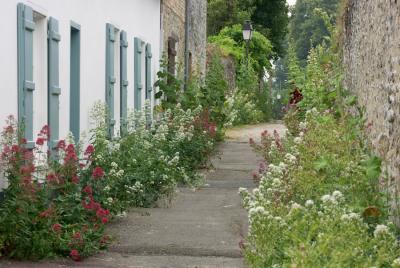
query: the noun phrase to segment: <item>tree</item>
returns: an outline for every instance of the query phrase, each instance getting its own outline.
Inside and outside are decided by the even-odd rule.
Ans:
[[[289,13],[289,8],[285,0],[255,0],[253,12],[251,18],[255,25],[256,29],[266,36],[271,42],[274,48],[274,52],[279,56],[282,56],[284,53],[284,45],[283,43],[288,32],[287,26],[289,22],[288,11]]]
[[[219,35],[209,37],[209,42],[218,45],[224,53],[234,57],[238,67],[244,59],[245,55],[245,43],[242,36],[242,26],[238,24],[231,27],[226,27],[220,31]],[[249,52],[250,63],[258,75],[260,79],[264,76],[265,70],[271,69],[271,65],[270,61],[273,55],[272,46],[271,42],[263,35],[256,31],[253,33],[253,37],[249,45]]]
[[[217,35],[223,28],[237,24],[242,24],[246,20],[250,19],[253,12],[254,7],[252,3],[255,0],[208,0],[207,29],[208,36]]]
[[[336,14],[339,0],[297,0],[296,4],[291,12],[292,14],[290,25],[290,39],[294,41],[294,46],[298,58],[302,66],[306,66],[307,59],[310,49],[315,47],[324,41],[326,36],[329,36],[329,32],[324,21],[318,13],[314,12],[317,8],[327,13],[330,17],[333,24],[336,19]]]
[[[251,20],[257,30],[271,41],[276,56],[283,55],[284,51],[283,43],[287,32],[287,26],[289,21],[288,14],[288,5],[286,4],[286,0],[208,0],[208,36],[217,35],[223,28],[232,26],[236,24],[242,25],[245,20]]]

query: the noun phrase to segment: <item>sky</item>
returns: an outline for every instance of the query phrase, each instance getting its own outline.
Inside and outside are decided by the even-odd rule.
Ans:
[[[290,5],[294,5],[296,2],[296,0],[287,0],[287,3]]]

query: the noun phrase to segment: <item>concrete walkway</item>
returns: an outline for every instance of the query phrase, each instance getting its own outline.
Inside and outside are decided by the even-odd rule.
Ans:
[[[282,125],[274,125],[264,124],[235,129],[227,133],[228,137],[227,141],[220,145],[218,149],[220,153],[212,159],[213,170],[206,172],[206,184],[198,189],[179,188],[173,203],[167,208],[133,209],[127,217],[111,225],[110,230],[117,238],[117,243],[106,252],[90,258],[80,263],[73,263],[69,261],[64,263],[52,263],[52,267],[94,267],[165,268],[225,268],[237,268],[246,267],[239,244],[247,232],[247,213],[242,207],[238,191],[239,187],[254,188],[251,172],[257,168],[259,160],[247,143],[249,136],[257,139],[263,130],[283,129]],[[38,263],[28,267],[44,267]]]

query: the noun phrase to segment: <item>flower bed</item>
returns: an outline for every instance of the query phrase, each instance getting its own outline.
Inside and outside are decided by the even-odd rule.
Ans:
[[[21,137],[21,130],[13,117],[9,118],[2,134],[1,163],[0,168],[9,185],[4,191],[5,199],[0,205],[0,248],[2,256],[20,259],[39,259],[47,257],[68,256],[77,261],[98,251],[105,248],[111,239],[105,232],[105,225],[117,215],[122,214],[131,206],[150,206],[162,195],[170,193],[178,183],[194,184],[196,180],[196,168],[203,164],[214,147],[215,126],[202,113],[201,107],[194,111],[183,111],[178,107],[172,111],[167,111],[150,125],[147,113],[132,116],[128,122],[127,130],[122,137],[107,140],[105,120],[107,114],[103,105],[97,104],[93,111],[93,119],[95,127],[91,132],[90,144],[84,148],[82,144],[76,144],[63,140],[59,141],[56,147],[48,153],[46,144],[50,137],[48,127],[44,127],[37,137],[35,148],[31,150],[26,148],[26,140]]]
[[[244,189],[240,189],[244,204],[249,213],[250,226],[247,241],[244,246],[247,261],[253,267],[400,267],[400,249],[396,236],[397,228],[388,220],[387,199],[379,187],[384,181],[380,174],[380,160],[370,153],[363,134],[361,120],[351,115],[338,118],[333,111],[318,112],[315,108],[306,113],[304,122],[299,122],[297,128],[298,136],[287,135],[283,140],[277,134],[263,133],[260,144],[252,143],[253,148],[264,156],[265,162],[254,176],[259,183],[259,187],[250,192]]]

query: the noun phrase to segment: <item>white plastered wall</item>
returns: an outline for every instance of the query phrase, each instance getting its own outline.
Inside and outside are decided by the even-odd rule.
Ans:
[[[35,11],[47,16],[43,20],[44,24],[36,25],[41,27],[47,24],[47,19],[51,16],[59,21],[59,32],[62,38],[59,44],[60,54],[60,85],[62,92],[60,96],[60,138],[66,137],[69,131],[69,106],[70,34],[71,20],[81,26],[81,82],[80,86],[81,98],[80,131],[87,131],[89,126],[89,111],[96,100],[105,101],[105,61],[106,23],[111,23],[119,29],[127,32],[127,39],[129,44],[127,52],[128,82],[128,109],[133,108],[134,78],[134,37],[138,37],[152,45],[152,77],[154,83],[158,69],[160,56],[160,0],[34,0],[26,1],[8,0],[1,1],[0,16],[0,34],[3,38],[0,44],[0,71],[1,75],[0,92],[0,126],[8,114],[17,115],[17,4],[21,2],[32,7]],[[46,36],[44,40],[37,40],[34,44],[41,43],[46,47],[34,48],[36,61],[42,70],[35,71],[35,77],[40,76],[41,81],[34,81],[38,86],[34,93],[34,117],[35,127],[35,135],[47,121],[47,52]],[[119,122],[119,81],[115,85],[115,119]],[[116,67],[116,78],[119,80],[119,55]],[[144,84],[145,63],[143,58],[143,83]],[[119,125],[114,129],[119,130]],[[144,102],[144,91],[142,104]]]

